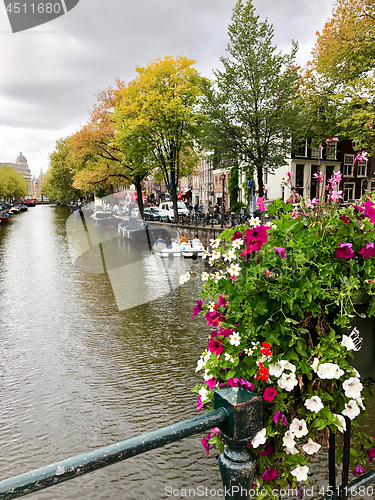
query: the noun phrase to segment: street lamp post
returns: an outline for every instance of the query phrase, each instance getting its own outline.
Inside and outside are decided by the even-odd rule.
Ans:
[[[224,172],[221,176],[222,184],[222,206],[221,223],[221,227],[223,227],[224,220],[225,216],[225,177],[226,177]]]

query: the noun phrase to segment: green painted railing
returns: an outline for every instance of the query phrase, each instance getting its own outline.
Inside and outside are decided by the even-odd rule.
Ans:
[[[219,427],[227,443],[226,450],[219,456],[219,465],[225,489],[232,500],[240,499],[239,493],[245,489],[250,490],[254,473],[255,462],[246,445],[261,428],[262,418],[262,397],[240,388],[226,388],[215,392],[214,405],[215,409],[211,412],[156,430],[70,458],[62,460],[47,466],[0,482],[0,499],[5,500],[17,498],[80,476],[145,452],[205,431],[215,427]]]

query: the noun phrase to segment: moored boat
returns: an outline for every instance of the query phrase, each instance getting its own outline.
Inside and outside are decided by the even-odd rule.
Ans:
[[[183,257],[187,258],[191,258],[195,259],[204,255],[205,250],[202,244],[203,243],[194,243],[190,242],[186,243],[184,242],[180,244],[180,246]]]
[[[149,243],[153,244],[159,236],[164,238],[170,235],[167,229],[153,226],[142,221],[130,217],[128,223],[121,223],[117,226],[119,231],[123,237],[135,242]]]
[[[98,226],[110,228],[116,228],[118,224],[118,218],[114,216],[111,212],[95,212],[92,216],[93,223],[97,225]]]
[[[167,258],[182,257],[182,252],[180,247],[176,242],[172,242],[171,248],[167,248],[167,247],[165,243],[155,243],[152,248],[155,255],[156,255],[162,258]]]

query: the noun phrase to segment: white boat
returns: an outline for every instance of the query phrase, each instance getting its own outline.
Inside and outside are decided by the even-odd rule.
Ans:
[[[202,244],[203,243],[194,243],[190,242],[186,243],[184,242],[180,244],[180,246],[183,257],[187,258],[191,258],[195,259],[204,255],[205,250]]]
[[[165,243],[155,243],[152,248],[155,255],[156,255],[163,258],[169,258],[180,257],[182,256],[182,252],[180,247],[176,242],[172,242],[171,248],[167,248]]]

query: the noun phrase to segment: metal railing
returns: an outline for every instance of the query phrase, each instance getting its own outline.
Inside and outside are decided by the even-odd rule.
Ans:
[[[241,498],[240,494],[244,489],[251,490],[255,465],[254,459],[247,448],[247,444],[261,428],[262,420],[262,397],[240,388],[226,388],[216,392],[214,396],[214,410],[208,413],[104,447],[83,454],[59,461],[45,467],[4,480],[0,482],[0,500],[6,500],[18,498],[80,476],[162,446],[208,430],[214,427],[219,427],[227,444],[225,451],[219,456],[219,465],[225,491],[230,492],[228,498],[236,500]]]

